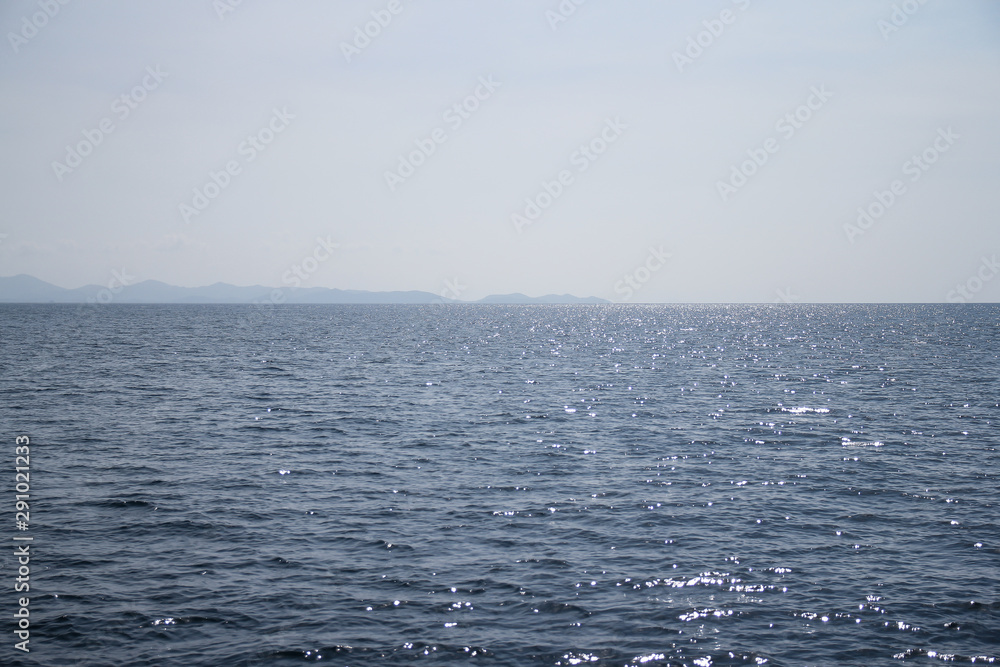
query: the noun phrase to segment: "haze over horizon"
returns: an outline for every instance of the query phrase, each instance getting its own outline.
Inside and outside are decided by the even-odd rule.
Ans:
[[[1,7],[0,101],[6,121],[0,135],[6,216],[0,221],[0,277],[24,273],[67,288],[112,282],[116,273],[188,287],[215,284],[318,287],[374,291],[421,290],[469,302],[493,294],[568,294],[634,302],[999,302],[1000,204],[992,191],[1000,176],[1000,5],[990,1],[852,0],[814,4],[724,0],[669,6],[649,1],[617,3],[579,0],[481,2],[386,0],[331,4],[311,0],[277,5],[229,0],[183,0],[172,4],[14,0]]]

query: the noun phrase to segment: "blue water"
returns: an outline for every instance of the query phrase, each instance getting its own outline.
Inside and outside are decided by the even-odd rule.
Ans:
[[[0,554],[0,603],[4,611],[0,665],[692,665],[923,665],[1000,663],[1000,553],[998,467],[1000,305],[645,306],[94,306],[6,305],[0,311],[0,453],[13,466],[14,435],[30,435],[32,506],[31,654],[13,650],[13,550]],[[16,534],[11,501],[6,539]],[[0,497],[14,494],[11,474]]]

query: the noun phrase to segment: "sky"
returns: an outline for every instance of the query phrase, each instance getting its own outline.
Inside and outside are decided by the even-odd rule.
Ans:
[[[0,277],[26,273],[66,288],[157,280],[185,287],[227,283],[374,290],[422,290],[465,301],[504,293],[592,295],[620,302],[1000,302],[1000,122],[1000,4],[994,0],[697,0],[341,0],[171,0],[6,0],[0,7],[0,166]]]

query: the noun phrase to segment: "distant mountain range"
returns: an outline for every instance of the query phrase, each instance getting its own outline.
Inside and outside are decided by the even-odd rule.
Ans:
[[[474,302],[459,301],[420,291],[401,291],[381,292],[332,289],[319,287],[303,288],[275,288],[260,286],[241,287],[222,283],[193,288],[173,286],[158,281],[150,280],[122,287],[116,283],[112,288],[90,285],[73,289],[62,288],[25,274],[0,278],[0,303],[122,303],[221,304],[277,303],[304,304],[430,304],[453,303],[518,304],[598,304],[611,302],[595,297],[580,298],[570,295],[548,295],[540,297],[529,297],[522,294],[492,295]]]

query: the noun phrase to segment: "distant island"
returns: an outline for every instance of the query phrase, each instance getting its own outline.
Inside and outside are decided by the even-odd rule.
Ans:
[[[0,303],[120,303],[143,304],[242,304],[265,303],[310,304],[465,304],[471,303],[490,304],[602,304],[611,302],[597,297],[582,298],[569,295],[547,295],[539,297],[530,297],[523,294],[491,295],[477,301],[461,301],[422,291],[390,291],[386,292],[334,289],[318,287],[305,288],[295,287],[236,286],[220,282],[205,287],[180,287],[153,280],[147,280],[133,285],[105,287],[89,285],[73,289],[62,288],[25,274],[0,278]]]

